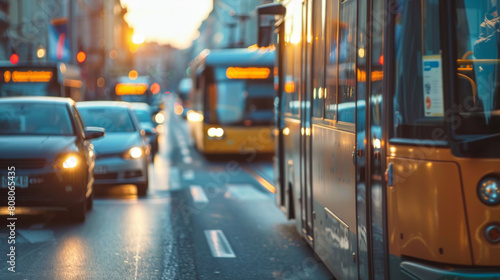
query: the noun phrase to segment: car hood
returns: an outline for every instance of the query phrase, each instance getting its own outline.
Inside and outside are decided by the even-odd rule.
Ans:
[[[120,132],[116,133],[107,133],[104,137],[93,140],[92,141],[95,150],[98,155],[107,154],[113,154],[120,153],[124,152],[134,146],[142,146],[141,141],[141,135],[137,132]]]
[[[76,136],[58,136],[36,135],[21,135],[19,136],[0,136],[0,157],[6,159],[10,158],[14,159],[31,158],[41,158],[52,159],[61,153],[66,152],[74,151],[77,149],[75,144]]]
[[[153,129],[156,127],[151,123],[147,122],[141,122],[140,125],[141,128],[144,129],[148,128]]]

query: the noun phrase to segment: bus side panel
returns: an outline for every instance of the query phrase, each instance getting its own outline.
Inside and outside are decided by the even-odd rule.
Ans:
[[[285,165],[284,172],[285,170],[284,179],[285,185],[283,189],[284,193],[284,205],[287,217],[291,216],[289,211],[294,211],[296,221],[299,223],[298,228],[299,232],[301,232],[300,222],[301,220],[299,216],[301,212],[299,208],[301,204],[298,200],[300,196],[300,174],[299,170],[300,155],[299,150],[294,147],[299,147],[300,143],[300,120],[288,117],[284,119],[285,130],[287,127],[290,135],[284,135],[284,161]],[[293,209],[289,204],[293,201]]]
[[[269,126],[235,126],[213,125],[205,124],[201,136],[204,140],[204,153],[211,154],[236,154],[248,156],[248,159],[253,159],[258,154],[270,154],[274,153],[274,140],[271,136],[272,130]],[[208,139],[208,129],[213,127],[222,128],[224,131],[224,136],[220,139]]]
[[[490,177],[494,174],[500,174],[500,165],[498,159],[472,159],[465,158],[457,160],[460,166],[464,188],[464,192],[470,233],[474,260],[474,264],[480,266],[493,266],[500,267],[500,243],[493,244],[486,240],[485,228],[493,224],[500,225],[500,205],[493,206],[488,206],[482,203],[478,196],[478,185],[481,180],[486,177]]]
[[[391,256],[406,256],[425,260],[451,264],[468,265],[472,264],[467,225],[461,187],[459,168],[456,163],[393,157],[389,157],[388,163],[393,164],[394,176],[394,185],[388,189],[388,217],[389,249]]]
[[[337,279],[357,279],[357,262],[354,257],[357,250],[356,203],[355,168],[352,157],[352,152],[355,145],[355,134],[321,126],[313,125],[312,131],[314,140],[313,147],[313,164],[312,168],[313,184],[313,202],[315,214],[314,227],[315,251],[334,274]]]

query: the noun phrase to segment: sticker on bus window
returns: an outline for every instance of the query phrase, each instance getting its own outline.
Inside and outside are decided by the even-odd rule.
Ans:
[[[444,117],[443,85],[442,80],[442,64],[441,55],[435,55],[431,56],[423,56],[423,88],[424,92],[423,96],[424,100],[424,105],[425,117]]]

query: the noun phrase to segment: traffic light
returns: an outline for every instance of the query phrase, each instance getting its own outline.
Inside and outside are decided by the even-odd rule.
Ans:
[[[18,54],[14,52],[10,57],[10,62],[13,64],[17,64],[19,62],[19,58]]]
[[[77,60],[80,64],[81,63],[85,62],[86,58],[86,53],[82,51],[79,51],[77,54]]]

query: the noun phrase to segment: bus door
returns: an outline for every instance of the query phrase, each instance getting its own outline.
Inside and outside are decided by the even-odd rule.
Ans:
[[[303,57],[301,65],[302,69],[302,80],[304,81],[301,93],[301,108],[300,159],[301,189],[300,201],[301,207],[302,231],[308,243],[313,246],[312,203],[312,191],[311,168],[311,118],[312,76],[312,40],[303,40]],[[306,1],[303,5],[303,16],[306,20],[304,22],[305,28],[303,28],[306,34],[303,38],[311,38],[312,34],[312,1]]]
[[[382,119],[383,61],[383,25],[368,25],[369,20],[383,18],[384,4],[382,0],[377,0],[370,6],[365,2],[358,2],[358,43],[357,71],[356,134],[356,149],[353,156],[356,161],[356,173],[358,244],[358,271],[360,279],[386,279],[385,256],[384,198],[384,191],[382,177],[383,172],[382,159]],[[364,55],[358,55],[361,49]],[[368,8],[372,8],[371,12],[367,13]],[[375,35],[368,37],[367,33]]]

